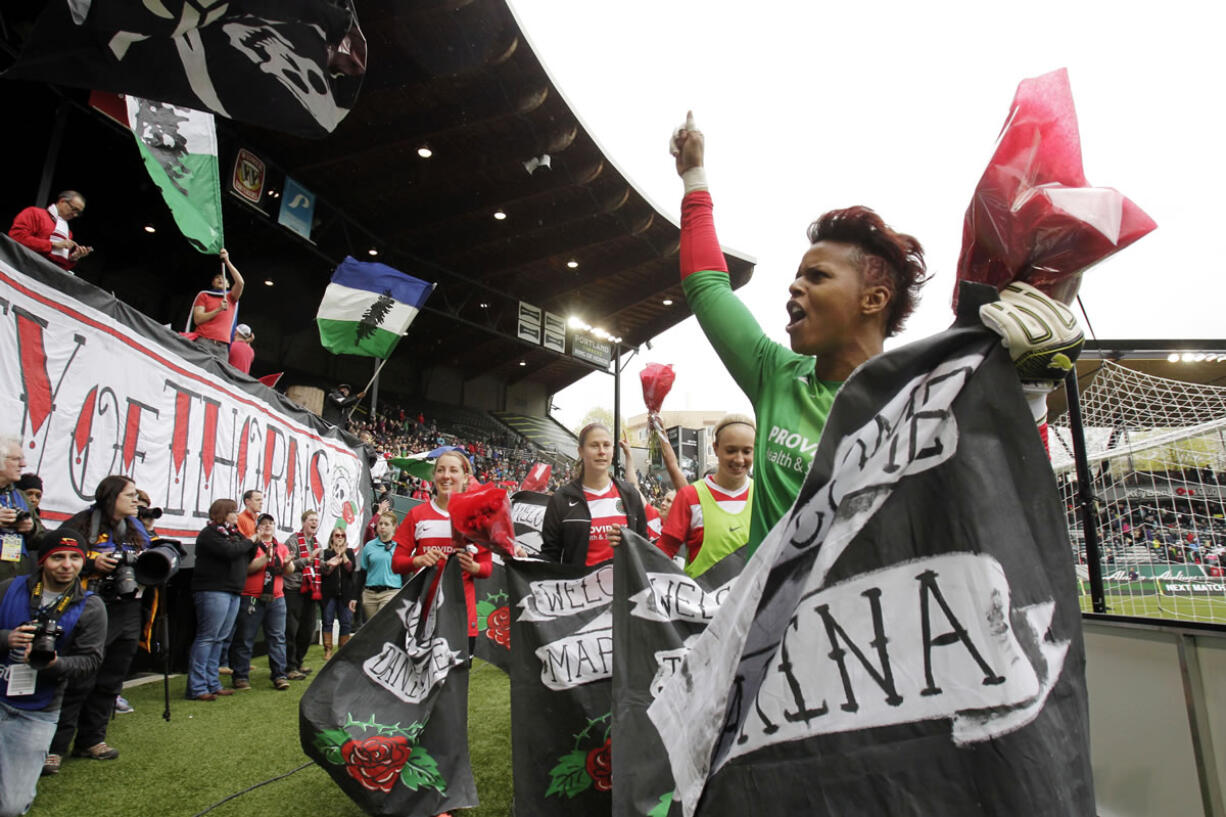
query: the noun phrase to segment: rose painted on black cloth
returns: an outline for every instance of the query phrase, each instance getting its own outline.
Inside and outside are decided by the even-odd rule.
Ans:
[[[377,735],[360,740],[351,739],[341,747],[341,754],[349,774],[366,788],[386,793],[390,791],[412,753],[412,748],[407,737],[400,735]]]
[[[510,636],[509,629],[511,621],[511,615],[507,606],[503,606],[491,612],[486,619],[485,635],[499,645],[510,649]]]
[[[586,761],[586,770],[591,779],[596,790],[602,792],[610,791],[612,787],[611,774],[612,769],[611,754],[611,737],[601,746],[593,749],[588,753]]]

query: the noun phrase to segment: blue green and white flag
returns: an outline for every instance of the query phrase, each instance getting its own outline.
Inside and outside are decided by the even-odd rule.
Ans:
[[[325,293],[317,314],[321,344],[334,354],[349,354],[387,358],[419,312],[435,285],[410,276],[381,263],[361,262],[347,256],[337,268]]]
[[[198,251],[215,255],[224,247],[217,140],[213,114],[162,102],[146,100],[128,94],[126,98],[127,123],[135,136],[142,158],[151,178],[159,188],[181,232]]]

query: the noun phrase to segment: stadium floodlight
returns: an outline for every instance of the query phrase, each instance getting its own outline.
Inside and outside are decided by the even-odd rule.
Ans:
[[[1186,363],[1192,362],[1194,358],[1194,354],[1190,352],[1184,352],[1181,356],[1182,361]]]
[[[1171,352],[1167,357],[1168,362],[1174,363],[1179,362],[1180,358],[1180,354],[1176,352]]]

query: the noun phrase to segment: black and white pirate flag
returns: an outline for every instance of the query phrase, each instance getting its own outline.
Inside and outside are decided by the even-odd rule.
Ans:
[[[124,94],[198,110],[302,136],[319,138],[333,131],[355,103],[365,69],[366,45],[350,0],[162,0],[158,2],[102,2],[98,0],[50,0],[6,76]]]
[[[648,710],[668,753],[685,815],[1008,815],[1080,817],[1094,813],[1082,636],[1067,530],[1055,482],[1011,363],[997,336],[963,318],[948,332],[881,355],[854,372],[837,395],[808,477],[792,510],[768,535],[739,579],[736,589]],[[973,316],[976,298],[964,291],[960,307]]]
[[[467,618],[459,563],[449,558],[437,592],[423,619],[423,604],[439,568],[423,569],[322,668],[300,701],[300,738],[303,748],[366,813],[374,815],[434,814],[478,805],[467,745]]]
[[[663,817],[681,814],[680,802],[674,802],[674,785],[665,748],[647,714],[647,708],[682,664],[685,654],[730,595],[745,564],[745,547],[725,557],[695,579],[687,575],[683,568],[642,537],[627,529],[615,551],[613,618],[613,716],[616,738],[613,744],[613,817]]]

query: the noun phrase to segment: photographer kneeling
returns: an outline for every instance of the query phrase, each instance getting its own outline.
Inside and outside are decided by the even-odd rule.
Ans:
[[[101,664],[107,627],[104,603],[96,596],[83,590],[79,578],[85,559],[85,543],[77,532],[63,528],[43,533],[38,540],[38,571],[0,583],[0,739],[0,817],[24,814],[32,804],[47,748],[55,731],[65,688],[70,680],[91,678]]]
[[[134,566],[139,553],[150,545],[148,533],[138,519],[138,493],[135,483],[125,476],[111,475],[102,479],[95,493],[95,504],[66,520],[62,525],[83,533],[87,546],[85,565],[81,573],[83,584],[104,600],[107,614],[107,629],[103,659],[96,676],[71,683],[65,694],[59,721],[44,771],[47,775],[57,773],[63,756],[76,735],[74,756],[104,760],[118,758],[119,751],[105,743],[107,728],[139,642],[141,626],[140,587],[135,578]]]

